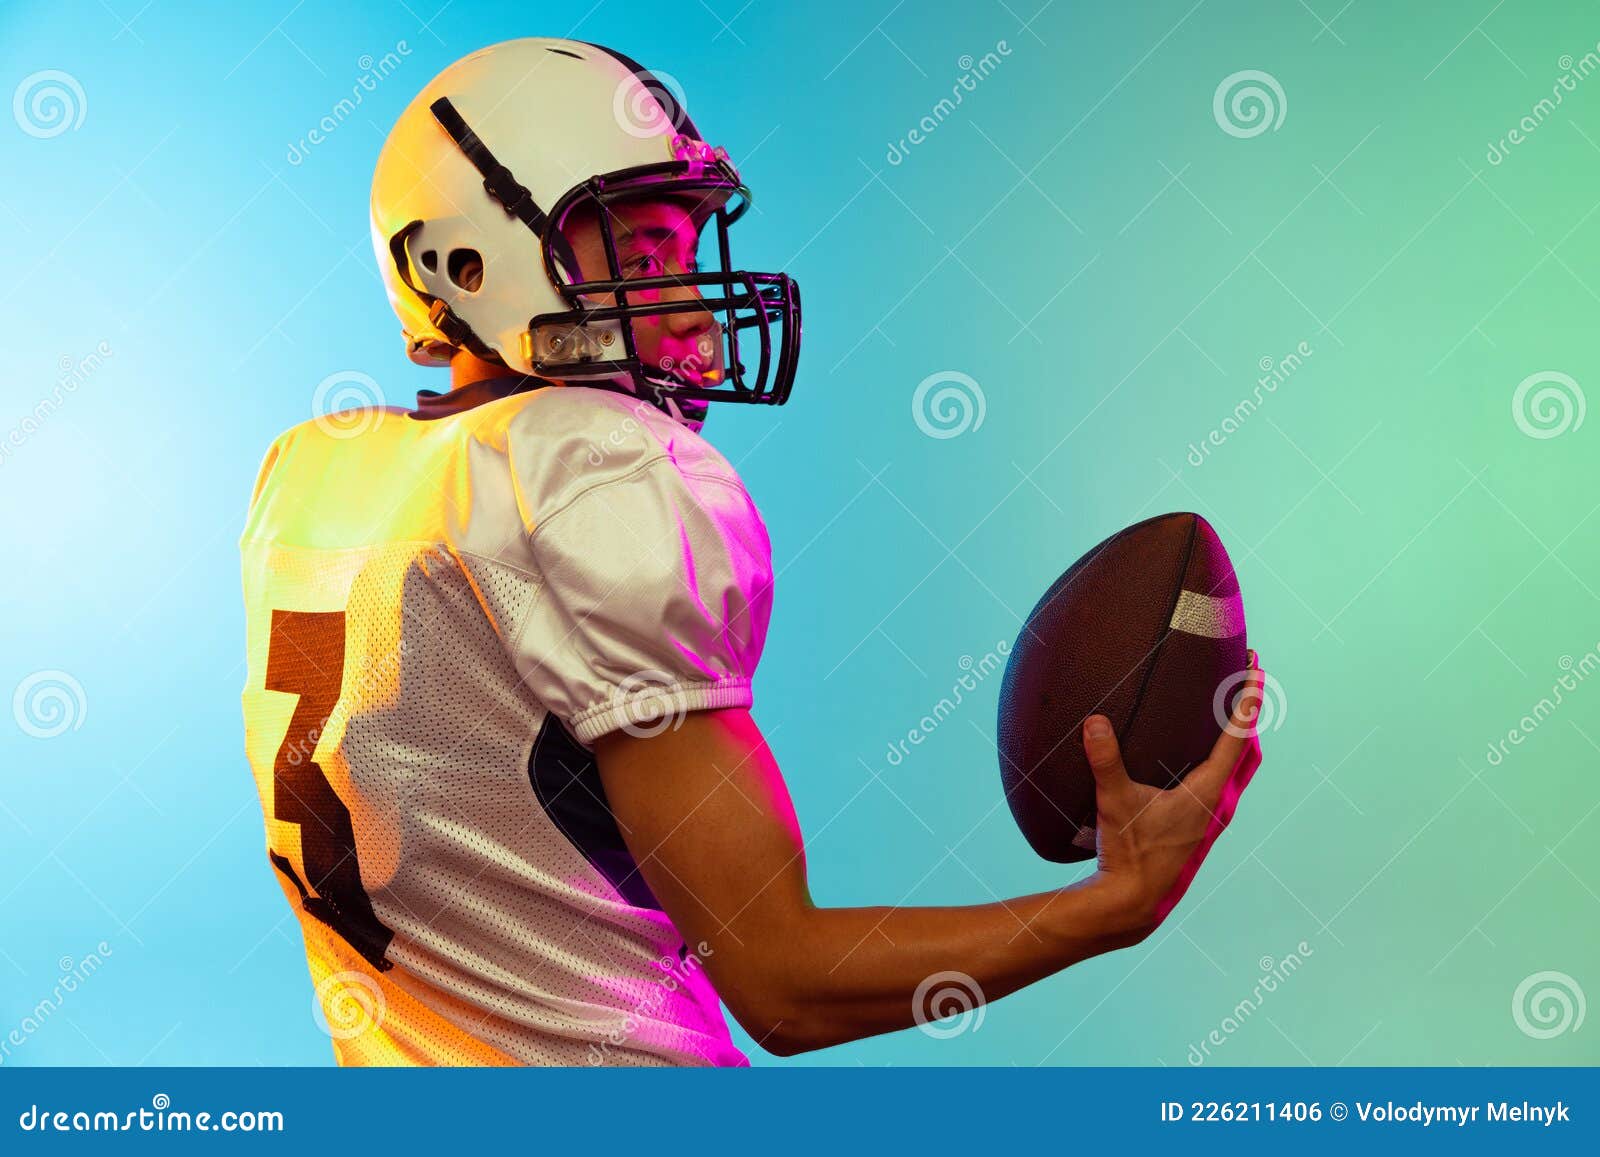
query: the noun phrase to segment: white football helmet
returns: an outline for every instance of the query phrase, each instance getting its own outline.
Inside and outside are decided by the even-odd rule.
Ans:
[[[792,388],[800,339],[800,289],[789,276],[732,269],[727,228],[747,210],[751,198],[724,150],[708,146],[669,87],[634,61],[601,46],[563,39],[531,38],[504,42],[473,53],[445,69],[406,108],[381,149],[371,191],[371,228],[378,265],[413,361],[445,365],[456,348],[537,378],[621,387],[698,418],[710,399],[783,404]],[[688,198],[708,249],[713,221],[717,269],[624,280],[606,208],[622,198]],[[700,309],[719,319],[701,341],[693,386],[668,365],[643,364],[637,354],[632,319]],[[604,280],[582,281],[560,228],[571,213],[598,208],[610,267]],[[694,287],[699,299],[629,301],[630,291]],[[481,262],[481,280],[457,279],[466,257]]]

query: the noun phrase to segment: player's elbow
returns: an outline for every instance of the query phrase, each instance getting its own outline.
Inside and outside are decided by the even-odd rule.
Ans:
[[[829,1037],[821,1025],[803,1013],[792,1010],[780,1015],[772,1011],[734,1011],[735,1017],[746,1031],[764,1051],[779,1057],[788,1057],[825,1047],[838,1041]]]
[[[818,1014],[818,1003],[774,977],[769,976],[760,981],[721,994],[730,1012],[740,1025],[763,1050],[776,1056],[787,1057],[839,1043],[840,1038],[830,1030],[823,1017]]]
[[[764,1050],[775,1056],[785,1058],[821,1048],[832,1042],[812,1040],[780,1028],[762,1045]]]

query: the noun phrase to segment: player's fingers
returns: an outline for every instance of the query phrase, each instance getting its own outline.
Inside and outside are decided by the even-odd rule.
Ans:
[[[1092,715],[1085,722],[1083,736],[1084,749],[1096,782],[1097,796],[1104,797],[1109,793],[1122,792],[1132,785],[1121,758],[1120,749],[1109,720],[1104,715]]]
[[[1253,664],[1230,719],[1215,743],[1210,756],[1188,774],[1184,783],[1213,810],[1228,781],[1246,760],[1259,751],[1255,728],[1262,701],[1264,676],[1259,666]]]
[[[1215,831],[1220,834],[1233,820],[1239,803],[1261,762],[1261,753],[1258,739],[1254,735],[1247,741],[1247,747],[1233,773],[1226,782],[1213,813]]]
[[[1252,761],[1248,752],[1225,785],[1221,796],[1218,811],[1226,820],[1230,820],[1239,801],[1249,784],[1254,773],[1255,767],[1259,766],[1259,760]]]
[[[1258,735],[1252,735],[1247,742],[1246,749],[1235,771],[1233,778],[1241,792],[1247,787],[1262,764],[1262,751]]]

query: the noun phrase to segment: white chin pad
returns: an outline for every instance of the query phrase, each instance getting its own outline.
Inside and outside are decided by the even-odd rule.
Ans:
[[[581,368],[586,365],[617,360],[625,356],[619,320],[586,324],[544,325],[522,334],[523,352],[530,365],[550,369],[562,367]],[[725,377],[723,329],[720,324],[714,324],[698,337],[694,352],[679,357],[663,356],[657,364],[646,367],[646,374],[667,384],[671,383],[712,386],[722,383]]]
[[[524,353],[529,363],[535,365],[564,366],[606,361],[622,357],[624,348],[619,321],[608,321],[579,325],[544,325],[523,333]]]

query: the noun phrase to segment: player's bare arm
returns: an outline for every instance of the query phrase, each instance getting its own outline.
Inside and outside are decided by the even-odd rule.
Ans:
[[[787,1055],[907,1027],[915,1021],[917,987],[939,971],[958,970],[977,982],[979,998],[992,1001],[1089,957],[1138,943],[1156,929],[1186,891],[1262,759],[1251,723],[1259,704],[1261,672],[1253,667],[1248,689],[1210,756],[1172,790],[1157,789],[1130,780],[1107,719],[1095,715],[1085,725],[1084,744],[1096,777],[1100,841],[1098,871],[1056,891],[968,907],[825,908],[816,906],[807,887],[804,841],[781,772],[748,710],[691,712],[678,726],[649,737],[617,731],[598,740],[595,751],[611,808],[643,875],[688,943],[709,945],[704,964],[737,1021],[768,1051]]]

